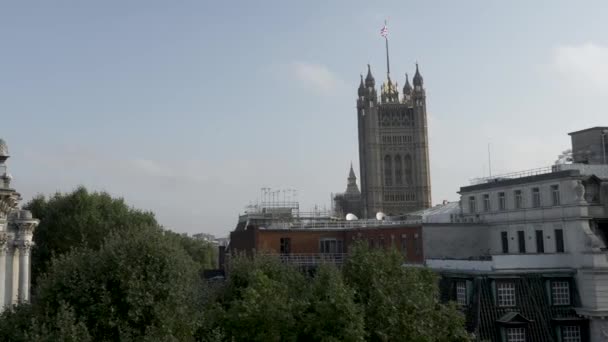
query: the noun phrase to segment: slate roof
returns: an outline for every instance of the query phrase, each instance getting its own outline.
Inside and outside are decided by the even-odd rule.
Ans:
[[[506,278],[486,274],[484,275],[471,275],[467,278],[472,281],[473,287],[469,304],[463,311],[466,319],[467,330],[474,333],[478,340],[485,341],[501,341],[500,327],[519,322],[525,324],[527,331],[527,341],[549,342],[558,341],[555,335],[555,324],[580,324],[583,336],[587,335],[587,321],[577,316],[574,307],[580,306],[580,298],[573,278],[569,277],[571,295],[571,305],[565,306],[559,306],[551,305],[545,281],[555,278],[541,274],[524,274]],[[516,307],[498,307],[495,302],[492,288],[493,281],[509,280],[515,283]],[[442,274],[440,285],[442,301],[455,300],[455,294],[454,285],[457,280],[467,279],[466,275],[458,275]]]

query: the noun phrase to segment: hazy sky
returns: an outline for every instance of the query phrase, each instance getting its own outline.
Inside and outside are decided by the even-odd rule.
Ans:
[[[358,168],[355,100],[359,76],[370,62],[378,85],[385,78],[384,43],[379,34],[384,18],[389,17],[392,78],[402,86],[405,72],[412,72],[418,60],[427,90],[433,203],[458,199],[457,190],[472,178],[488,174],[487,143],[491,142],[493,174],[551,165],[561,151],[569,147],[569,131],[608,124],[605,100],[608,90],[608,2],[542,1],[318,1],[0,1],[0,134],[8,143],[12,157],[9,166],[16,186],[26,200],[37,193],[69,191],[80,184],[124,197],[133,206],[154,211],[161,223],[179,232],[225,234],[233,228],[244,206],[258,198],[262,186],[297,189],[302,208],[329,204],[330,192],[344,191],[350,162]]]

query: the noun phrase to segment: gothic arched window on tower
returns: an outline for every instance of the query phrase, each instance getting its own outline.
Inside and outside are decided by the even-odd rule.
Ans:
[[[408,155],[410,154],[406,155],[404,159],[405,163],[405,176],[407,185],[412,185],[413,183],[413,170],[412,159],[410,155]]]
[[[392,163],[391,156],[387,155],[386,155],[384,159],[385,182],[385,186],[391,186],[392,184]]]
[[[395,184],[398,185],[402,185],[403,183],[403,178],[402,161],[401,156],[397,155],[394,160],[395,172]]]

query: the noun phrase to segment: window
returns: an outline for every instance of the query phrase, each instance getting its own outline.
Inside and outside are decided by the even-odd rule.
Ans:
[[[401,239],[401,249],[403,256],[407,257],[407,236],[406,234],[402,234]]]
[[[386,247],[385,245],[385,241],[384,236],[380,236],[379,242],[379,246],[380,248],[384,248]]]
[[[413,165],[411,156],[408,153],[404,158],[404,162],[405,168],[404,166],[405,172],[405,181],[407,185],[412,185],[413,183]]]
[[[535,231],[536,241],[536,245],[537,253],[544,253],[544,246],[543,231],[541,230],[537,230]]]
[[[541,206],[540,197],[540,189],[538,188],[533,188],[532,191],[532,206],[536,208],[540,207]]]
[[[569,281],[551,281],[551,300],[553,305],[570,305],[570,300]]]
[[[519,253],[526,253],[525,236],[525,235],[524,231],[518,231],[517,233],[518,237],[518,241]]]
[[[320,253],[325,254],[330,254],[343,253],[343,242],[342,240],[330,239],[324,239],[320,241]]]
[[[390,156],[386,154],[384,161],[384,168],[385,182],[385,186],[392,186],[392,161]]]
[[[500,192],[499,194],[498,192],[499,206],[499,210],[504,211],[502,210],[506,210],[506,201],[505,194],[504,192]]]
[[[280,238],[280,253],[283,254],[289,254],[291,251],[291,239],[289,238]]]
[[[475,213],[476,211],[476,201],[475,196],[469,196],[469,212],[471,213]]]
[[[456,300],[458,305],[462,306],[466,306],[467,304],[467,294],[466,281],[457,281],[456,284]]]
[[[506,331],[507,342],[524,342],[526,341],[525,328],[517,327],[519,328],[507,328]]]
[[[415,233],[414,240],[415,255],[420,255],[420,241],[417,233],[416,235]]]
[[[395,171],[395,181],[396,185],[402,185],[403,181],[402,161],[401,156],[397,155],[394,159]]]
[[[490,211],[490,201],[489,194],[485,194],[483,195],[484,203],[484,211],[486,212]]]
[[[502,231],[504,232],[501,232],[502,252],[506,254],[509,253],[508,242],[508,234],[506,231]]]
[[[497,282],[497,302],[499,307],[510,307],[515,306],[516,302],[515,301],[515,284],[512,282]]]
[[[562,253],[564,252],[564,248],[563,231],[562,229],[555,229],[555,234],[556,252],[558,253]]]
[[[523,206],[522,198],[522,194],[521,190],[515,190],[514,193],[514,207],[517,209],[521,209]]]
[[[580,327],[578,326],[562,326],[561,328],[562,342],[580,342],[581,340],[581,336]]]
[[[552,185],[551,188],[552,200],[552,204],[553,206],[557,206],[560,205],[560,196],[559,185]]]

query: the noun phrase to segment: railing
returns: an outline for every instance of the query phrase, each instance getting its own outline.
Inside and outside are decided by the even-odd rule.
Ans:
[[[265,254],[267,255],[279,257],[281,261],[287,263],[299,266],[316,266],[322,264],[335,264],[339,265],[343,264],[346,258],[347,254],[345,253],[303,253],[293,254]]]
[[[511,179],[520,178],[542,174],[552,173],[556,170],[553,166],[544,167],[509,173],[488,177],[474,178],[470,180],[471,185],[481,184],[495,181],[499,181],[505,179]]]
[[[269,229],[340,229],[374,227],[386,227],[410,224],[421,224],[422,220],[418,219],[394,221],[381,221],[373,219],[368,220],[337,221],[316,221],[304,222],[300,221],[292,222],[276,222],[268,226]]]

